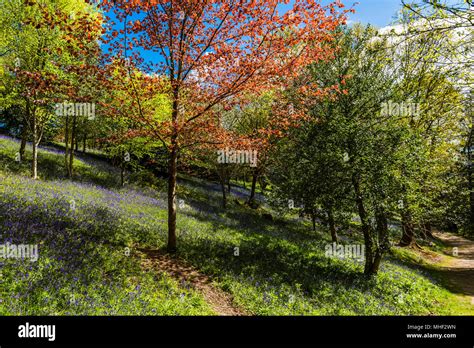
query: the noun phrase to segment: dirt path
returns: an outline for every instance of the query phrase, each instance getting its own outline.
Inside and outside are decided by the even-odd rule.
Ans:
[[[462,237],[448,233],[442,233],[438,232],[434,233],[435,237],[442,241],[448,248],[445,253],[453,257],[449,259],[448,264],[442,267],[443,271],[446,271],[444,275],[449,282],[458,292],[472,297],[474,305],[474,241],[472,241]],[[457,247],[457,257],[454,251]]]
[[[152,269],[162,272],[164,271],[180,281],[189,284],[196,290],[201,293],[206,301],[217,314],[223,316],[238,316],[249,315],[233,304],[232,297],[224,291],[213,286],[210,278],[188,265],[182,260],[159,250],[138,249],[142,257],[142,266],[147,270]]]

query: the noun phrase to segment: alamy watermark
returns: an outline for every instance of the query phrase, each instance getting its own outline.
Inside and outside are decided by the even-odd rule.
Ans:
[[[28,259],[31,261],[36,262],[38,259],[38,245],[11,244],[7,242],[6,244],[0,244],[0,259]]]
[[[73,116],[86,117],[90,120],[93,120],[95,117],[95,103],[71,103],[66,102],[60,103],[55,104],[55,112],[57,116]]]
[[[411,102],[402,102],[400,103],[390,101],[382,103],[381,116],[420,116],[420,104]]]
[[[29,322],[24,323],[26,324],[18,326],[18,338],[46,338],[50,341],[55,341],[55,334],[56,330],[55,329],[55,325],[43,325],[29,324]]]
[[[217,151],[218,156],[217,160],[219,164],[250,164],[251,167],[257,167],[257,150],[237,150],[226,148]]]
[[[331,244],[327,244],[325,247],[325,257],[332,257],[342,259],[354,259],[362,262],[365,258],[365,246],[362,244],[350,244],[344,245],[334,242]]]

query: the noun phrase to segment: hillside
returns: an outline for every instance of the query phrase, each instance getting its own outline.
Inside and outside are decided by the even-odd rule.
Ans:
[[[320,227],[312,233],[310,221],[302,221],[290,216],[265,219],[263,208],[253,210],[240,203],[247,192],[243,187],[232,193],[227,211],[221,208],[219,191],[215,184],[195,178],[181,178],[178,194],[178,236],[180,248],[174,257],[163,252],[166,242],[166,196],[164,192],[131,186],[120,188],[114,183],[118,174],[109,164],[83,157],[76,160],[76,176],[73,181],[64,179],[62,167],[63,159],[59,150],[41,149],[39,155],[39,181],[28,178],[29,163],[14,162],[18,144],[13,139],[1,136],[0,141],[0,232],[2,241],[19,244],[39,244],[39,257],[37,262],[6,259],[2,264],[0,315],[90,315],[105,314],[120,315],[208,315],[217,314],[284,315],[443,315],[474,314],[474,309],[467,290],[454,291],[436,269],[436,258],[430,259],[434,266],[425,265],[415,253],[396,247],[383,262],[378,276],[368,281],[362,275],[362,262],[325,257],[325,247],[332,242],[330,236]],[[344,244],[361,243],[359,233],[347,234],[339,231]],[[392,225],[394,241],[399,231]],[[441,251],[433,249],[430,254],[441,255]],[[358,227],[355,221],[352,228],[357,231]]]

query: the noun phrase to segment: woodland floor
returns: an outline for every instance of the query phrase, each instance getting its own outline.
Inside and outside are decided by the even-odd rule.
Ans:
[[[212,280],[207,276],[203,274],[196,269],[177,257],[160,250],[143,249],[139,249],[141,260],[141,264],[144,270],[155,270],[160,273],[165,272],[180,282],[183,286],[188,286],[201,293],[206,301],[217,315],[224,316],[242,316],[248,314],[234,304],[231,295],[225,292],[212,284]]]
[[[460,236],[455,235],[448,233],[441,233],[439,232],[434,234],[438,239],[442,241],[446,248],[445,252],[450,255],[453,255],[453,248],[458,247],[458,254],[449,258],[447,262],[442,265],[440,272],[444,272],[444,277],[452,286],[454,290],[464,295],[471,296],[474,305],[474,241],[469,240]]]
[[[20,236],[26,240],[41,241],[43,257],[34,265],[11,262],[2,266],[3,278],[16,281],[0,282],[0,297],[13,299],[0,303],[0,315],[323,315],[474,315],[474,242],[448,233],[436,233],[437,239],[416,250],[394,246],[393,252],[385,258],[378,276],[370,281],[361,276],[364,267],[357,261],[328,258],[324,250],[332,240],[322,224],[313,232],[310,221],[299,219],[296,214],[280,216],[257,194],[261,207],[252,210],[243,204],[249,193],[247,189],[235,183],[229,196],[227,209],[223,211],[219,184],[207,180],[186,176],[180,178],[178,196],[185,204],[180,208],[178,224],[179,252],[172,256],[165,252],[167,234],[166,221],[166,193],[161,179],[153,186],[139,186],[133,183],[124,188],[120,186],[118,170],[105,160],[87,155],[76,157],[74,180],[65,179],[63,171],[64,153],[61,148],[41,147],[39,153],[40,180],[29,179],[31,153],[27,147],[26,160],[19,163],[14,160],[20,143],[9,137],[0,135],[0,233],[1,237]],[[342,244],[364,243],[355,220],[348,229],[339,231]],[[399,240],[400,229],[395,224],[391,228],[393,244]],[[77,209],[70,210],[71,199],[77,203]],[[453,257],[453,247],[458,247],[458,257]],[[122,252],[125,246],[134,257]],[[240,251],[237,258],[234,252],[236,246]]]
[[[242,309],[237,307],[233,302],[232,296],[213,285],[211,278],[203,274],[188,264],[184,260],[160,250],[140,249],[141,264],[145,270],[154,269],[160,273],[165,272],[185,285],[188,286],[201,293],[206,301],[216,313],[217,315],[228,316],[234,316],[250,315]],[[444,247],[444,253],[449,257],[445,257],[437,253],[424,250],[420,252],[430,264],[443,265],[438,267],[438,272],[446,281],[450,290],[461,295],[471,297],[472,304],[474,304],[474,241],[453,234],[442,232],[435,232],[434,234],[442,243]],[[458,248],[457,256],[453,256],[453,248]]]
[[[228,316],[250,315],[242,309],[237,307],[233,302],[232,296],[213,285],[211,278],[203,274],[182,260],[161,250],[139,249],[143,268],[146,270],[154,269],[160,273],[165,272],[185,285],[188,286],[201,293],[206,301],[216,313],[217,315]],[[438,269],[439,274],[443,277],[448,284],[450,290],[464,296],[470,296],[474,305],[474,241],[452,234],[444,232],[435,232],[434,234],[442,243],[444,247],[444,253],[450,257],[445,257],[437,253],[424,250],[420,252],[429,263],[441,265]],[[453,256],[453,248],[458,248],[457,256]]]

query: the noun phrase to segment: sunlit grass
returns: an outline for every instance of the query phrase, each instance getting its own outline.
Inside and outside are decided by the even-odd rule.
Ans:
[[[118,189],[97,184],[114,174],[102,172],[90,164],[77,159],[77,172],[91,181],[75,182],[48,173],[53,168],[61,168],[63,158],[60,153],[45,151],[40,152],[40,180],[28,179],[28,164],[14,162],[18,144],[0,137],[0,231],[3,240],[40,244],[40,259],[37,263],[5,261],[2,266],[3,280],[1,287],[3,301],[0,305],[0,314],[119,314],[180,315],[211,314],[209,307],[195,291],[183,288],[166,274],[146,273],[140,268],[134,253],[134,247],[164,248],[166,241],[166,202],[164,192],[131,188]],[[331,259],[325,256],[325,245],[331,242],[326,231],[311,232],[310,225],[282,218],[271,221],[263,219],[259,210],[252,210],[231,200],[226,211],[221,208],[220,192],[210,184],[197,180],[192,184],[188,182],[179,186],[178,197],[183,203],[178,210],[178,255],[215,279],[215,285],[232,294],[235,303],[251,313],[261,315],[395,315],[460,314],[473,313],[469,303],[447,291],[425,270],[412,267],[413,260],[396,254],[383,263],[380,273],[375,279],[367,280],[362,274],[362,264],[356,261]]]

